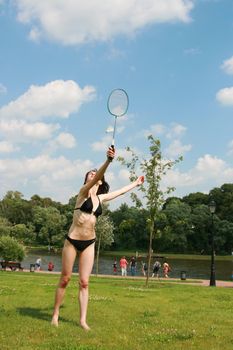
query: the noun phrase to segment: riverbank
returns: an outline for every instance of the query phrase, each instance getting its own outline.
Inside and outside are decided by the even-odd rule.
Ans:
[[[194,254],[187,254],[159,252],[154,252],[152,257],[156,257],[158,256],[163,259],[192,260],[210,260],[210,255]],[[146,259],[148,252],[146,251],[136,251],[130,250],[128,251],[103,251],[101,252],[101,256],[106,257],[116,258],[120,258],[123,256],[129,257],[136,256]],[[48,254],[60,254],[62,250],[62,248],[56,248],[49,250],[47,246],[32,246],[34,247],[27,246],[26,249],[28,253],[32,252],[36,254],[41,254],[39,253]],[[216,255],[215,257],[216,261],[233,261],[233,255]]]
[[[172,253],[154,252],[152,258],[159,257],[163,259],[192,260],[210,260],[210,255],[194,254],[184,254]],[[123,256],[129,257],[133,256],[137,256],[141,258],[146,258],[148,253],[143,251],[105,251],[101,253],[102,256],[119,258]],[[216,261],[233,261],[233,256],[231,255],[216,255],[215,257]]]

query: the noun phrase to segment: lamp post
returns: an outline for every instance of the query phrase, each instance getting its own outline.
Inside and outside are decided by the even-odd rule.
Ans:
[[[211,215],[211,267],[210,282],[209,286],[216,286],[215,273],[215,258],[214,241],[214,221],[213,217],[216,209],[216,203],[212,200],[209,204],[209,208]]]

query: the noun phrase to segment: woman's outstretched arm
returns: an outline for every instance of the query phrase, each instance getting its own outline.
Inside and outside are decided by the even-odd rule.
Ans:
[[[118,197],[119,196],[124,194],[130,191],[136,187],[140,185],[144,182],[144,176],[139,176],[136,180],[128,185],[125,186],[118,190],[105,194],[99,195],[99,198],[100,196],[102,202],[109,201]]]

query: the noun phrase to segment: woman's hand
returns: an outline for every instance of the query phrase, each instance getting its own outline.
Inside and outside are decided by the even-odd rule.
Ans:
[[[139,186],[144,183],[144,176],[139,176],[136,181],[136,185]]]
[[[107,158],[111,161],[114,159],[115,155],[115,148],[109,147],[107,153]]]

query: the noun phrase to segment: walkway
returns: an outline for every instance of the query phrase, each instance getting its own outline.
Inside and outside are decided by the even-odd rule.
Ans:
[[[179,280],[181,279],[175,278],[160,278],[158,279],[154,278],[150,278],[150,281],[154,281],[158,280],[160,282],[169,282],[187,285],[204,286],[206,287],[209,286],[209,280],[195,279],[187,279],[184,281]],[[99,274],[98,276],[102,278],[112,278],[121,279],[123,278],[128,279],[145,280],[146,277],[140,276],[132,276],[128,275],[127,277],[123,277],[120,275],[105,275]],[[233,281],[225,281],[217,280],[216,283],[216,287],[218,287],[233,288]],[[56,272],[56,271],[51,272],[44,270],[40,271],[33,272],[33,273],[54,274],[60,275],[60,272]],[[30,270],[24,268],[23,272],[30,272]],[[78,273],[73,273],[73,275],[78,275]],[[92,274],[93,277],[97,276],[94,274]]]

